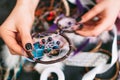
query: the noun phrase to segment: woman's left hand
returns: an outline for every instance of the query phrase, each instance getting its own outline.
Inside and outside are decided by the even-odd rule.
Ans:
[[[83,23],[83,25],[82,29],[74,31],[78,34],[84,36],[97,36],[101,34],[102,32],[111,30],[112,29],[116,19],[120,10],[120,0],[98,0],[98,4],[95,4],[97,5],[92,8],[92,9],[82,16],[82,20],[78,23]],[[95,19],[98,19],[96,22]],[[78,26],[77,24],[76,26]]]

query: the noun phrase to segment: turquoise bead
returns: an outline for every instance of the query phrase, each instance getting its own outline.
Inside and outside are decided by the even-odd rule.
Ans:
[[[32,45],[34,45],[34,49],[38,49],[40,45],[39,42],[37,42]]]
[[[36,52],[36,57],[41,58],[43,55],[44,49],[37,49]]]
[[[34,50],[33,49],[32,53],[35,58],[36,56],[36,51]]]

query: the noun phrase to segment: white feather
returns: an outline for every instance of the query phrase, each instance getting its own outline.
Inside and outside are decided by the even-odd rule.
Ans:
[[[6,65],[6,67],[10,69],[16,67],[16,66],[19,62],[19,58],[21,58],[17,55],[12,55],[9,51],[9,50],[6,45],[3,45],[2,47],[3,49],[1,53],[2,53],[2,57],[5,65]]]

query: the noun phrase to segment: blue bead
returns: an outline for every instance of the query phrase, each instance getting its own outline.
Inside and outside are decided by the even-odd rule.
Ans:
[[[36,57],[41,58],[43,55],[44,49],[37,49],[36,52],[36,54],[37,52]]]
[[[50,48],[47,49],[48,53],[52,50]]]
[[[36,51],[34,50],[33,49],[32,53],[35,58],[36,56]]]
[[[39,42],[37,42],[33,44],[35,49],[38,49],[40,45]]]
[[[53,49],[58,49],[60,47],[56,45],[56,46],[53,47]]]
[[[41,49],[44,49],[45,47],[45,45],[42,45]]]

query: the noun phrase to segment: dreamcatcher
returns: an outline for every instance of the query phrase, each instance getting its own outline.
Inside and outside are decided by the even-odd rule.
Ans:
[[[74,32],[73,28],[72,26],[76,25],[77,21],[75,17],[68,17],[68,16],[73,14],[74,13],[70,14],[70,8],[68,2],[65,0],[48,0],[44,1],[40,1],[40,2],[37,9],[36,10],[36,14],[35,12],[36,17],[35,22],[33,26],[34,26],[33,33],[32,38],[33,36],[34,48],[32,52],[28,52],[29,58],[28,58],[30,61],[42,63],[47,64],[58,62],[63,60],[67,58],[70,54],[73,48],[70,39],[64,34],[70,32]],[[84,45],[89,42],[88,41],[88,40],[83,43]],[[79,29],[80,29],[80,27],[76,28]],[[79,49],[77,52],[80,51]],[[83,46],[82,44],[81,48]],[[75,9],[74,12],[76,11]],[[79,25],[81,25],[80,23]]]
[[[59,62],[65,60],[67,57],[69,61],[69,58],[71,58],[75,56],[88,44],[90,39],[85,39],[85,40],[76,50],[72,49],[74,48],[72,44],[70,39],[67,37],[65,33],[74,33],[74,31],[73,26],[77,24],[78,25],[80,25],[75,29],[81,29],[83,24],[79,23],[76,22],[79,21],[81,15],[83,15],[85,11],[84,11],[85,9],[84,8],[79,1],[80,0],[76,0],[77,5],[72,5],[72,8],[69,7],[71,7],[70,3],[67,2],[67,0],[43,0],[40,3],[40,4],[36,10],[36,14],[35,12],[36,17],[34,25],[33,33],[32,38],[33,36],[34,48],[32,52],[28,52],[29,56],[29,60],[40,63],[45,64],[49,64]],[[99,60],[104,59],[106,62],[104,64],[110,63],[110,59],[112,58],[111,53],[107,50],[101,48],[102,44],[102,40],[99,40],[95,48],[87,52],[94,54],[94,53],[98,54],[97,56],[102,59],[97,59]],[[110,78],[114,79],[117,77],[118,71],[118,62],[116,62],[115,67],[117,68],[115,74]],[[85,67],[87,72],[97,66],[93,66],[92,68],[90,67]],[[93,19],[95,21],[99,20],[98,16]],[[98,76],[97,75],[95,79],[102,79],[102,78]],[[73,54],[72,57],[69,57],[71,53],[73,50]],[[67,62],[63,62],[67,65],[70,65],[65,63]],[[96,62],[97,62],[97,61],[93,61]],[[98,61],[99,64],[100,62]],[[99,55],[100,53],[100,57]],[[86,57],[85,55],[84,57]],[[76,66],[75,64],[74,66]]]
[[[89,39],[87,39],[80,45],[78,49],[75,50],[75,51],[72,49],[74,48],[72,44],[71,45],[71,40],[67,37],[65,33],[74,32],[73,27],[73,26],[77,24],[82,25],[81,23],[77,23],[77,17],[81,16],[77,14],[75,15],[77,16],[71,15],[74,13],[70,14],[70,8],[68,2],[66,2],[66,0],[47,0],[45,1],[41,1],[39,6],[38,7],[36,11],[36,20],[34,25],[33,26],[37,27],[41,26],[43,29],[44,27],[43,31],[35,31],[35,29],[33,29],[33,36],[32,34],[34,44],[34,48],[32,52],[28,52],[29,58],[31,61],[45,64],[49,64],[54,63],[65,60],[65,59],[69,57],[72,50],[73,51],[75,52],[73,54],[73,56],[80,52],[89,42]],[[80,6],[79,6],[77,7],[79,11],[77,12],[82,12],[81,15],[84,13],[80,10],[84,7]],[[81,26],[80,26],[75,29],[80,29],[83,27]],[[79,3],[78,1],[78,5],[82,5]],[[95,48],[96,50],[96,46],[93,50],[93,53]],[[77,1],[79,0],[75,0]],[[39,30],[38,28],[37,30]],[[69,16],[70,15],[70,18]]]

